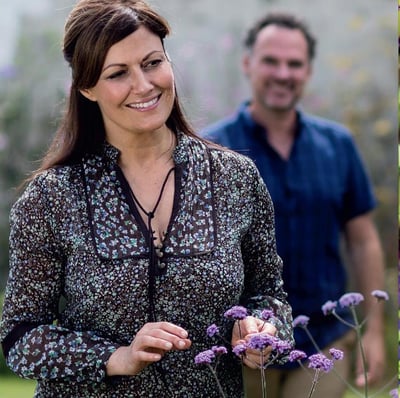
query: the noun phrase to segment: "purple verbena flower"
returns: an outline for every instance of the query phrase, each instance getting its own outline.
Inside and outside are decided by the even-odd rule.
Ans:
[[[214,346],[210,349],[214,352],[215,355],[220,355],[227,354],[227,350],[226,347],[222,346]]]
[[[208,364],[212,362],[215,357],[213,350],[205,350],[207,351],[200,352],[200,353],[196,355],[194,360],[196,364]]]
[[[208,327],[206,332],[208,337],[213,337],[215,335],[219,334],[219,329],[217,325],[215,324],[213,324]]]
[[[342,360],[344,356],[344,355],[343,351],[339,350],[340,349],[331,348],[329,351],[330,354],[334,360]]]
[[[375,297],[376,297],[378,301],[382,300],[387,301],[389,300],[389,296],[387,292],[380,290],[373,290],[371,294]]]
[[[246,318],[247,316],[247,310],[245,307],[239,306],[234,306],[228,310],[224,313],[224,317],[227,318],[238,320],[241,320]]]
[[[302,315],[298,315],[293,321],[293,327],[306,327],[308,323],[310,318],[306,316]]]
[[[234,346],[232,350],[232,352],[236,355],[240,357],[244,354],[247,349],[247,345],[245,344],[239,344],[235,346]]]
[[[392,389],[389,393],[391,397],[392,398],[399,398],[399,393],[398,388],[394,388],[396,389]]]
[[[332,370],[333,366],[333,361],[327,358],[325,355],[319,353],[317,354],[311,355],[309,358],[309,363],[308,367],[311,368],[315,369],[319,369],[327,373]]]
[[[273,311],[268,309],[264,309],[261,313],[260,317],[261,317],[262,320],[267,321],[274,317],[274,313]]]
[[[289,361],[292,362],[298,361],[303,359],[307,358],[307,356],[304,351],[298,350],[294,350],[290,352],[289,357]]]
[[[328,315],[330,314],[336,309],[337,305],[337,301],[333,301],[329,300],[322,306],[322,311],[324,315]]]
[[[289,342],[284,340],[278,339],[280,338],[275,338],[273,343],[272,346],[272,347],[277,353],[282,354],[292,349],[292,344]]]
[[[347,293],[342,296],[339,300],[339,302],[342,308],[346,307],[355,306],[357,305],[364,300],[364,296],[360,293],[356,293],[352,292],[354,293]]]
[[[256,350],[260,350],[260,351],[269,346],[272,346],[273,343],[275,338],[273,336],[266,334],[253,334],[249,339],[247,344],[248,348],[254,349]]]

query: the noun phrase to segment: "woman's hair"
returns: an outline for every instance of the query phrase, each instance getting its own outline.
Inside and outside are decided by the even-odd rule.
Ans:
[[[120,41],[143,26],[159,37],[162,41],[171,32],[168,22],[141,0],[80,0],[71,12],[66,22],[63,46],[63,54],[72,71],[72,83],[64,116],[53,140],[43,160],[38,172],[45,170],[51,167],[78,162],[86,153],[96,153],[101,149],[105,139],[105,132],[102,116],[98,104],[89,100],[82,95],[79,91],[95,86],[100,76],[107,53],[111,46]],[[177,95],[175,95],[172,111],[166,123],[169,128],[175,132],[180,131],[188,135],[195,136],[193,130],[185,117]]]

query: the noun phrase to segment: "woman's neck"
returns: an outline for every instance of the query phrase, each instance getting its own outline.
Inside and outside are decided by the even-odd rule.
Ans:
[[[122,170],[140,170],[142,171],[151,170],[155,168],[164,167],[169,164],[173,164],[172,156],[176,143],[176,138],[174,133],[168,129],[153,133],[134,137],[134,139],[127,140],[125,143],[120,143],[116,145],[110,142],[120,150],[120,156],[119,163]]]

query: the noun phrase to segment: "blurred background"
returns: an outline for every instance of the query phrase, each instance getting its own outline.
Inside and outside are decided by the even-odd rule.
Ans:
[[[376,220],[385,251],[387,268],[386,282],[392,300],[386,305],[389,355],[388,378],[397,372],[397,345],[398,271],[398,231],[397,146],[398,128],[397,87],[398,50],[397,9],[393,0],[149,0],[170,23],[173,34],[166,40],[166,47],[173,62],[179,94],[188,116],[197,129],[235,111],[238,105],[248,94],[248,88],[240,68],[243,36],[248,26],[261,14],[274,10],[291,10],[305,18],[318,39],[318,44],[313,76],[301,105],[307,111],[344,123],[351,129],[369,171],[379,203],[376,213]],[[61,44],[64,22],[75,0],[16,0],[10,1],[0,0],[0,298],[6,282],[8,270],[8,215],[11,206],[18,194],[17,187],[37,165],[55,131],[61,114],[70,81],[70,74],[61,54]],[[11,379],[2,358],[0,364],[0,396],[7,398],[32,396],[32,384],[29,384],[30,394],[18,390],[14,380],[11,389],[2,394],[2,387]]]

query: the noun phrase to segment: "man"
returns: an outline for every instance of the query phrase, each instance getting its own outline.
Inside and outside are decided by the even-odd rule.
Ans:
[[[350,347],[354,347],[354,333],[332,315],[324,316],[320,307],[329,300],[338,300],[348,287],[345,269],[340,256],[340,239],[344,235],[351,272],[354,276],[356,291],[364,295],[364,314],[369,314],[363,337],[363,343],[368,369],[368,380],[371,385],[381,378],[385,364],[382,306],[376,305],[370,292],[375,289],[382,289],[384,283],[383,256],[377,232],[372,220],[371,211],[376,206],[370,183],[350,134],[345,127],[336,123],[309,115],[298,109],[297,104],[312,73],[312,61],[315,54],[316,40],[304,22],[290,14],[269,14],[257,22],[247,33],[243,69],[252,89],[251,99],[243,103],[236,114],[207,127],[201,134],[211,140],[248,155],[254,160],[268,187],[274,203],[278,252],[283,259],[285,288],[295,317],[302,314],[311,318],[308,327],[321,350],[334,347],[345,351],[345,360],[335,362],[337,371],[348,381],[351,361]],[[310,387],[310,377],[302,368],[288,366],[267,370],[268,398],[306,397]],[[326,398],[341,398],[347,388],[332,371],[322,377],[317,386],[318,396]],[[316,351],[303,329],[295,328],[296,347],[310,355]],[[260,387],[255,385],[260,372],[246,369],[247,397],[257,397]],[[355,384],[361,387],[364,379],[360,355],[356,362]],[[343,310],[342,316],[351,321],[347,310]]]

